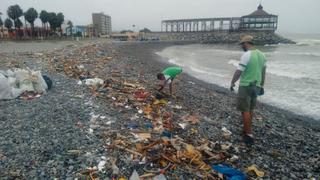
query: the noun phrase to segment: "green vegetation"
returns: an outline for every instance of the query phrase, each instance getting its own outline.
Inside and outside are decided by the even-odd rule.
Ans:
[[[3,22],[0,16],[0,27],[5,26],[9,31],[10,32],[15,32],[16,37],[19,36],[19,37],[24,36],[27,34],[31,35],[32,38],[35,33],[35,22],[38,17],[41,20],[42,24],[42,28],[37,28],[36,31],[37,31],[39,35],[41,30],[41,36],[47,37],[49,35],[55,35],[57,31],[58,32],[62,33],[62,29],[61,27],[64,21],[64,17],[63,13],[59,12],[58,13],[52,12],[48,12],[44,10],[42,10],[39,15],[36,9],[32,7],[28,9],[28,10],[24,12],[20,6],[16,4],[15,5],[9,6],[7,10],[7,19]],[[31,29],[31,31],[26,29],[27,25],[26,23],[23,30],[20,28],[24,26],[20,18],[23,16],[24,17],[25,23],[29,22]],[[70,24],[68,24],[69,26],[70,28]],[[1,12],[0,15],[2,15]]]
[[[147,28],[145,28],[141,30],[138,32],[147,33],[153,32]]]
[[[12,30],[13,24],[11,20],[12,19],[7,18],[5,21],[5,23],[4,23],[6,28],[10,31]]]
[[[24,14],[25,20],[29,22],[27,23],[30,23],[31,27],[31,34],[33,37],[34,26],[34,22],[36,19],[37,17],[38,19],[38,12],[33,8],[29,8]]]
[[[69,20],[67,24],[69,29],[70,29],[70,34],[72,38],[73,35],[73,23],[70,21]]]

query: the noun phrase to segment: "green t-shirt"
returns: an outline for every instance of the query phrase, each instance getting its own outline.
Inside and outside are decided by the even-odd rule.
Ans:
[[[174,79],[176,76],[177,75],[181,73],[182,72],[182,68],[180,67],[169,67],[162,71],[162,73],[166,76],[170,76],[171,79]]]
[[[240,78],[240,86],[248,86],[254,84],[258,86],[261,86],[262,77],[262,73],[263,69],[266,64],[266,59],[264,54],[260,51],[256,49],[255,50],[251,50],[246,52],[241,58],[238,69],[242,70],[243,71]]]

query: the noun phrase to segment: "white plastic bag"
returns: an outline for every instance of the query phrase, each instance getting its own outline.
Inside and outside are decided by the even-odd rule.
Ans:
[[[0,73],[0,99],[9,99],[13,98],[11,96],[11,87],[9,83],[7,78],[4,75]]]
[[[14,69],[16,70],[0,71],[0,99],[12,99],[16,98],[26,91],[31,91],[39,93],[45,93],[48,88],[46,83],[41,74],[40,71],[33,71],[29,69]]]

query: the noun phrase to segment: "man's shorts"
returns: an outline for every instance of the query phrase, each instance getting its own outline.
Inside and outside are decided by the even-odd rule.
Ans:
[[[240,86],[238,91],[237,102],[237,109],[241,111],[242,112],[252,112],[255,107],[257,99],[256,91],[256,87],[254,86]]]

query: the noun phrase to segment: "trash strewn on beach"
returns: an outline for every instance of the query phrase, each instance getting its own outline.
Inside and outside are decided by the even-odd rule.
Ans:
[[[219,88],[212,88],[186,75],[177,80],[177,90],[176,97],[172,97],[165,93],[169,89],[164,89],[161,93],[154,89],[155,74],[165,65],[152,58],[154,51],[165,47],[152,44],[102,44],[96,41],[89,44],[74,45],[54,51],[39,53],[2,54],[1,64],[8,69],[29,67],[35,69],[40,69],[54,78],[55,89],[43,97],[33,101],[14,100],[10,101],[1,101],[1,140],[3,147],[0,151],[0,161],[5,166],[0,166],[0,178],[36,179],[117,179],[121,180],[134,179],[225,179],[234,175],[240,178],[244,174],[249,179],[261,178],[266,179],[317,179],[319,166],[319,133],[311,128],[294,123],[296,116],[288,116],[279,109],[262,106],[263,111],[255,111],[254,131],[256,143],[251,149],[243,144],[241,133],[241,122],[240,115],[233,107],[233,97]],[[29,92],[22,95],[26,100],[40,95]],[[213,169],[218,166],[219,171]]]
[[[121,72],[115,69],[109,74],[105,76],[100,76],[99,69],[105,64],[112,59],[112,54],[107,52],[102,53],[100,46],[90,46],[88,47],[83,47],[72,52],[73,56],[57,57],[49,58],[52,67],[58,72],[62,71],[67,75],[78,80],[79,85],[87,85],[94,97],[111,102],[111,105],[121,111],[130,111],[132,115],[127,123],[122,125],[125,131],[118,131],[110,130],[110,121],[104,122],[105,127],[101,127],[97,124],[100,115],[91,114],[90,125],[88,131],[90,135],[97,133],[95,129],[99,128],[106,129],[101,132],[105,142],[107,151],[118,156],[110,156],[115,160],[108,162],[101,160],[96,167],[89,167],[80,174],[92,178],[99,177],[97,174],[106,168],[112,169],[112,179],[122,178],[139,179],[147,178],[160,179],[166,179],[166,176],[173,178],[176,171],[193,173],[195,177],[203,179],[208,178],[214,178],[219,179],[219,173],[213,171],[211,165],[225,162],[231,164],[237,162],[238,156],[233,152],[237,145],[227,142],[232,133],[223,126],[219,142],[216,140],[213,141],[201,136],[197,127],[201,123],[202,119],[201,115],[190,112],[184,110],[185,113],[176,113],[184,108],[174,100],[169,96],[152,89],[147,89],[145,81],[134,80],[126,78]],[[120,154],[126,157],[127,161],[136,164],[131,176],[124,177],[122,170],[126,167],[121,167],[118,162]],[[183,130],[188,136],[180,134]]]

